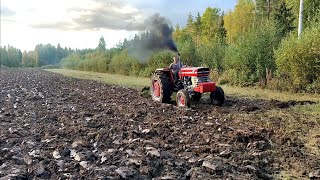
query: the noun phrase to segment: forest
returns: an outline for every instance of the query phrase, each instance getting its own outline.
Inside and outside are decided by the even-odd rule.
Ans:
[[[228,84],[240,86],[258,86],[275,90],[299,92],[320,93],[320,0],[305,0],[304,8],[303,31],[299,38],[297,31],[299,13],[299,1],[293,0],[238,0],[237,4],[233,10],[226,12],[214,7],[208,7],[203,14],[187,14],[187,23],[183,28],[178,24],[172,26],[172,37],[181,55],[182,63],[192,66],[205,66],[211,69],[211,79],[221,84]],[[134,35],[134,39],[126,39],[112,48],[106,49],[107,38],[101,37],[95,49],[75,49],[47,44],[38,44],[33,51],[25,52],[9,45],[0,48],[1,56],[0,64],[9,67],[31,67],[54,68],[64,68],[88,71],[104,72],[134,76],[149,76],[156,68],[167,67],[172,61],[172,57],[177,53],[164,49],[149,49],[144,44],[155,33],[148,31]]]

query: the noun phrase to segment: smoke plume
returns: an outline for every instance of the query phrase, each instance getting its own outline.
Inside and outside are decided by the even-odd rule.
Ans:
[[[174,52],[178,52],[177,46],[176,45],[172,38],[172,34],[173,30],[169,25],[169,21],[166,18],[162,17],[158,14],[155,14],[145,20],[143,26],[145,30],[145,32],[141,34],[139,39],[135,38],[133,41],[133,43],[126,47],[128,50],[129,55],[137,58],[142,61],[146,61],[152,54],[158,51],[166,49],[170,50]]]
[[[145,24],[148,31],[150,31],[150,35],[149,40],[146,45],[146,48],[155,50],[158,49],[163,49],[167,48],[175,52],[177,52],[178,51],[176,46],[172,38],[172,35],[173,29],[169,27],[168,22],[163,16],[162,18],[159,14],[155,14],[145,21]]]

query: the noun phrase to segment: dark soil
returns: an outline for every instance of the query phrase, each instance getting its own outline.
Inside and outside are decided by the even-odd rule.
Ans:
[[[149,99],[139,96],[139,92],[133,89],[104,84],[93,81],[70,78],[40,70],[1,70],[0,75],[0,178],[7,179],[203,179],[272,179],[285,168],[296,162],[305,163],[305,171],[300,177],[308,178],[309,174],[320,168],[320,158],[309,157],[303,150],[303,144],[277,133],[270,129],[266,129],[244,119],[234,118],[233,114],[258,114],[267,110],[285,108],[298,104],[297,102],[289,102],[285,103],[277,101],[253,100],[228,96],[225,105],[221,107],[216,107],[204,102],[193,106],[189,109],[182,109],[170,104],[164,104],[156,103]]]

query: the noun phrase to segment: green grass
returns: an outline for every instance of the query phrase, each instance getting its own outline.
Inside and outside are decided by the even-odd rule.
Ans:
[[[295,106],[292,108],[293,110],[302,114],[304,114],[310,116],[318,117],[319,123],[320,121],[320,103],[316,103],[318,104],[304,105],[299,105]]]
[[[149,86],[150,84],[150,79],[145,77],[135,77],[122,75],[105,73],[101,73],[85,71],[72,70],[64,69],[45,69],[48,71],[60,74],[69,77],[71,77],[83,79],[87,79],[94,80],[109,84],[113,84],[132,88],[139,89],[143,88],[145,86]]]
[[[265,99],[269,100],[273,99],[281,101],[307,101],[320,102],[320,94],[297,93],[282,92],[272,91],[274,90],[263,89],[255,87],[238,87],[226,85],[222,85],[221,87],[223,88],[227,95],[231,95],[249,97],[259,99]]]

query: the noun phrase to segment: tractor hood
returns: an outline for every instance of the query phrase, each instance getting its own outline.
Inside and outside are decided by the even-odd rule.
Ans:
[[[209,68],[203,67],[183,67],[185,68],[181,68],[181,72],[182,76],[208,76],[210,71]]]

